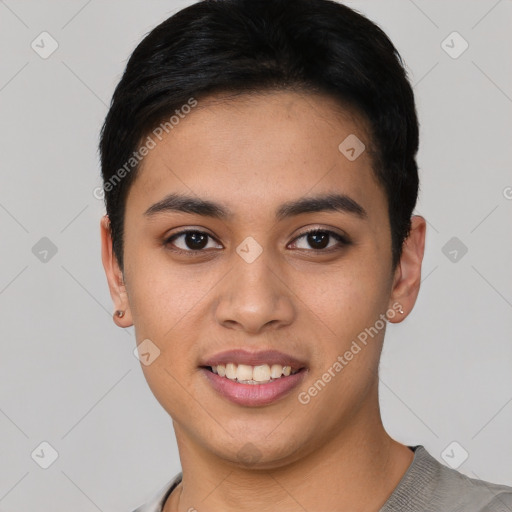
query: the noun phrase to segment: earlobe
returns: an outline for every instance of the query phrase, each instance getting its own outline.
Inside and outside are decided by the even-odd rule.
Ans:
[[[426,222],[424,218],[420,216],[413,216],[411,219],[411,229],[408,237],[403,244],[401,257],[396,269],[393,281],[393,286],[390,298],[390,309],[396,304],[399,304],[404,313],[388,319],[390,322],[395,323],[401,322],[410,312],[413,308],[419,292],[421,280],[421,267],[424,253],[426,230]]]
[[[100,222],[102,261],[107,279],[111,297],[114,303],[115,311],[113,315],[113,319],[116,324],[121,327],[128,327],[133,325],[131,314],[122,271],[119,267],[118,262],[113,250],[110,221],[107,215],[104,215]]]

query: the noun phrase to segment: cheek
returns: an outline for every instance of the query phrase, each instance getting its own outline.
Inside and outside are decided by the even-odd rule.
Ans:
[[[341,341],[358,334],[360,330],[374,323],[386,306],[388,293],[386,281],[376,262],[366,262],[361,257],[359,263],[351,264],[345,263],[337,268],[332,268],[330,272],[307,279],[301,278],[302,283],[301,288],[305,291],[301,294],[306,305],[314,312],[316,317]]]
[[[313,324],[307,329],[314,337],[314,355],[309,384],[314,383],[323,376],[331,382],[326,393],[322,392],[323,399],[334,404],[340,402],[340,396],[344,396],[343,403],[356,400],[365,393],[373,379],[369,379],[369,375],[376,373],[386,324],[380,317],[386,310],[388,298],[387,275],[384,266],[371,256],[372,250],[368,247],[363,254],[359,254],[337,266],[333,266],[328,273],[323,273],[308,279],[301,279],[304,292],[301,296],[306,306],[304,310]],[[335,377],[324,374],[330,370]]]
[[[191,399],[185,390],[189,389],[194,377],[190,370],[196,366],[195,354],[191,349],[202,336],[195,319],[200,310],[204,293],[205,280],[200,281],[175,269],[171,270],[168,265],[158,265],[155,261],[153,265],[141,264],[137,266],[137,272],[131,274],[129,298],[132,311],[137,343],[148,343],[156,355],[149,365],[144,364],[141,356],[141,366],[146,380],[153,394],[165,410],[174,417],[187,408],[187,400]]]
[[[161,341],[164,345],[181,320],[186,318],[188,312],[193,312],[195,307],[201,302],[205,286],[208,286],[209,279],[204,276],[171,264],[162,252],[153,250],[145,252],[141,251],[127,252],[126,264],[127,270],[127,289],[130,306],[139,341],[145,337]]]
[[[314,354],[310,376],[302,390],[303,394],[313,405],[312,412],[318,410],[319,415],[328,410],[336,411],[333,415],[338,420],[361,404],[374,383],[379,361],[386,324],[379,316],[386,311],[387,300],[386,289],[383,283],[383,278],[377,266],[369,267],[364,262],[361,266],[354,264],[322,277],[316,276],[316,285],[310,285],[307,289],[304,311],[314,324],[309,326],[308,330],[314,337]]]

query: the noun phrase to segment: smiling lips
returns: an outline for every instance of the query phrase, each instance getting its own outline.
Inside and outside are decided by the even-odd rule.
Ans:
[[[282,377],[297,373],[298,369],[292,370],[290,366],[283,366],[279,364],[273,364],[270,366],[266,364],[255,366],[241,364],[229,363],[226,365],[221,364],[211,367],[212,372],[217,374],[221,377],[225,377],[236,382],[248,384],[260,384],[269,382]]]
[[[244,406],[256,406],[267,405],[282,397],[294,388],[304,377],[306,373],[305,363],[291,356],[272,350],[255,353],[251,353],[244,350],[234,350],[215,355],[203,363],[201,367],[208,381],[216,391],[231,401]]]

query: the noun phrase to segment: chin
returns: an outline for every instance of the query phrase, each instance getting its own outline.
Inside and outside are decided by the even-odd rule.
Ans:
[[[205,449],[209,451],[215,456],[233,465],[250,470],[267,470],[276,469],[292,463],[302,458],[306,453],[305,446],[310,447],[314,444],[306,439],[302,442],[288,430],[278,435],[273,435],[274,439],[269,440],[268,434],[261,434],[260,436],[248,435],[241,439],[224,438],[214,445],[210,437],[205,444]]]

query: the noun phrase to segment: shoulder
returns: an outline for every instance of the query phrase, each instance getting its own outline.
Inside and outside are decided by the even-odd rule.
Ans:
[[[512,487],[492,483],[482,480],[471,478],[459,472],[442,464],[433,457],[428,452],[422,445],[411,447],[415,453],[413,461],[411,465],[380,512],[395,512],[399,510],[406,510],[410,512],[437,512],[441,511],[460,512],[512,512]]]
[[[439,495],[444,497],[445,502],[455,505],[454,512],[512,512],[512,487],[504,485],[496,484],[483,480],[468,477],[453,469],[447,467],[440,464],[441,468],[440,472]]]
[[[182,477],[182,473],[180,472],[161,488],[155,493],[151,496],[149,500],[142,505],[135,509],[133,512],[162,512],[163,507],[166,500],[171,493],[177,486],[181,481]]]
[[[481,512],[508,512],[512,511],[512,487],[510,491],[506,491],[502,493],[497,494],[485,507],[481,509]]]

